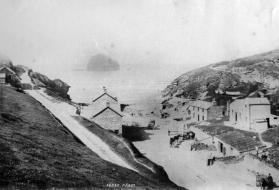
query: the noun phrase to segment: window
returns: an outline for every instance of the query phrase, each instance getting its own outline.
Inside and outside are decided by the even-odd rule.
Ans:
[[[202,116],[202,120],[204,120],[204,116]]]

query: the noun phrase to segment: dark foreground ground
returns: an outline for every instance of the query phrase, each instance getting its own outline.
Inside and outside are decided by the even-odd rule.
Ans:
[[[125,189],[179,189],[176,185],[169,181],[163,169],[153,163],[148,162],[155,170],[160,172],[152,174],[140,165],[136,166],[140,171],[141,175],[135,172],[108,162],[103,160],[81,143],[62,125],[38,102],[28,95],[16,91],[10,87],[0,87],[0,180],[0,189],[13,189],[18,188],[23,189],[54,188],[66,188],[71,187],[74,189],[78,188],[99,189],[119,189],[123,187]],[[123,145],[117,140],[117,150],[125,154],[127,150],[122,151]],[[133,160],[131,155],[127,155],[127,160]],[[97,128],[99,133],[103,133],[101,129]],[[142,157],[142,162],[146,159]],[[115,143],[116,141],[112,141],[111,144]],[[136,155],[140,156],[140,152]]]

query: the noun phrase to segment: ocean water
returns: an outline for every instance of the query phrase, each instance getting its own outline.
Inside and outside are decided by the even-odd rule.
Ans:
[[[106,87],[108,92],[113,96],[117,97],[121,103],[133,104],[137,104],[139,103],[144,104],[153,103],[161,100],[161,92],[169,83],[172,79],[166,79],[165,75],[161,72],[149,70],[148,71],[125,69],[120,70],[108,72],[96,72],[81,70],[71,70],[64,72],[54,71],[46,74],[52,79],[56,78],[60,78],[71,86],[69,93],[73,101],[77,102],[81,102],[88,103],[103,93],[103,86]]]

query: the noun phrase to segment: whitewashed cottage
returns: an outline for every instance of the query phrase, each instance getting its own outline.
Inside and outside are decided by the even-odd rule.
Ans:
[[[122,117],[123,117],[120,110],[120,105],[118,102],[117,98],[110,95],[104,87],[104,93],[92,101],[92,103],[85,107],[82,111],[82,115],[98,124],[103,128],[110,131],[114,132],[118,134],[122,134]]]
[[[197,101],[193,101],[189,102],[188,106],[187,110],[188,109],[187,115],[190,116],[192,122],[200,122],[208,120],[210,120],[223,117],[225,114],[225,107],[223,106],[217,106],[215,101],[211,102],[204,101],[200,100],[195,100]]]
[[[271,115],[270,111],[271,111],[270,103],[268,99],[264,97],[256,98],[252,98],[248,97],[248,98],[241,99],[237,99],[230,104],[230,123],[236,127],[246,130],[250,130],[261,131],[267,129],[269,124],[269,120]]]

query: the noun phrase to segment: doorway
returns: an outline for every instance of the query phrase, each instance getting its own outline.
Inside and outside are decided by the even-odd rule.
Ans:
[[[220,152],[223,152],[223,147],[224,149],[223,144],[224,143],[219,142],[218,141],[219,147]]]

